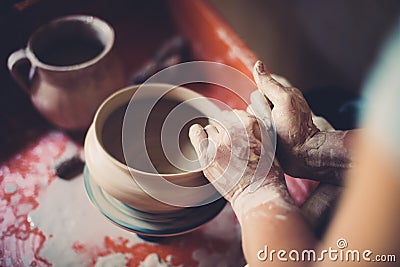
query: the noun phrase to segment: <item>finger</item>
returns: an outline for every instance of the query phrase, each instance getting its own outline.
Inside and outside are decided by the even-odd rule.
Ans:
[[[279,82],[279,83],[285,87],[292,87],[291,83],[285,78],[276,74],[271,74],[272,78]]]
[[[199,158],[200,156],[204,154],[205,149],[206,150],[208,143],[207,134],[201,125],[197,124],[195,124],[190,127],[189,132],[189,138]]]
[[[214,160],[216,155],[217,147],[221,140],[220,139],[219,141],[220,137],[219,133],[216,127],[212,125],[208,125],[204,128],[206,132],[208,137],[207,153],[206,157],[207,159],[207,164],[211,164]]]
[[[246,113],[247,111],[250,115],[251,114],[255,116],[253,109],[254,108],[250,105],[252,104],[249,104],[246,109]]]
[[[247,127],[253,124],[256,119],[256,117],[250,113],[243,110],[235,110],[237,109],[233,110],[233,114],[237,116],[235,116],[234,124],[236,125],[240,125],[244,127],[244,129],[247,129]]]
[[[207,134],[208,138],[214,141],[214,142],[218,139],[219,133],[217,129],[214,125],[207,125],[204,129]]]
[[[215,127],[220,134],[223,130],[224,129],[222,125],[222,122],[217,120],[218,119],[211,119],[210,117],[209,121],[208,119],[209,125],[211,125]]]
[[[249,106],[250,108],[250,112],[248,112],[254,115],[254,116],[263,121],[270,120],[271,118],[271,110],[267,103],[266,99],[262,93],[258,91],[254,91],[250,96],[250,101],[251,105]]]
[[[312,120],[315,126],[321,131],[327,131],[325,132],[333,131],[335,130],[333,126],[324,118],[320,116],[316,116],[316,115],[312,113]]]
[[[286,94],[285,93],[284,86],[274,79],[271,74],[266,72],[264,65],[261,61],[257,61],[254,67],[253,72],[253,76],[258,88],[264,96],[268,98],[272,103],[274,105],[280,104]]]
[[[220,112],[216,118],[216,121],[221,125],[226,127],[228,125],[234,121],[235,121],[236,117],[235,113],[231,110],[224,110]]]

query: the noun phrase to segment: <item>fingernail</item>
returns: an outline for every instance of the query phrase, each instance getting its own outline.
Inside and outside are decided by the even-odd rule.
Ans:
[[[256,62],[256,69],[258,73],[262,75],[266,74],[265,66],[264,66],[263,62],[259,60],[259,61]]]
[[[197,124],[193,124],[189,129],[189,137],[194,136],[199,134],[201,130],[200,131],[201,127],[200,129],[201,126]]]

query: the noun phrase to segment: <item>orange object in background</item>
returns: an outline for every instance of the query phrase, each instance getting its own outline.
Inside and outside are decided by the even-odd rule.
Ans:
[[[172,17],[176,24],[178,31],[189,41],[192,51],[193,60],[204,60],[222,63],[230,66],[240,71],[252,79],[252,68],[257,59],[255,55],[250,51],[244,43],[237,35],[209,5],[204,1],[187,1],[183,0],[173,1],[168,2]],[[256,88],[242,88],[237,93],[247,101],[249,100],[250,93]],[[233,97],[233,94],[226,96],[227,91],[222,92],[220,97],[218,90],[212,91],[212,96],[225,101]],[[235,104],[234,108],[247,108],[243,105]],[[211,77],[214,73],[208,73]]]

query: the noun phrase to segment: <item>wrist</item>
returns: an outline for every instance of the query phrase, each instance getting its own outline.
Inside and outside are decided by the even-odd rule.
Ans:
[[[235,213],[240,223],[249,213],[261,206],[266,205],[274,205],[284,209],[290,209],[294,207],[297,208],[294,203],[288,192],[285,182],[281,181],[282,182],[276,183],[277,182],[264,184],[253,191],[248,187],[240,192],[237,191],[232,197],[230,202]],[[264,213],[269,211],[268,210],[264,210]]]
[[[296,156],[301,165],[299,175],[295,175],[298,177],[301,176],[304,178],[309,178],[338,185],[342,184],[344,173],[351,165],[352,161],[351,144],[355,134],[358,131],[332,131],[328,132],[324,131],[319,131],[304,143],[298,150]]]

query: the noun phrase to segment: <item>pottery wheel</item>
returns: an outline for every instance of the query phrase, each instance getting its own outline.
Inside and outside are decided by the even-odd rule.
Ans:
[[[185,208],[176,212],[157,214],[145,212],[135,209],[119,201],[108,194],[94,181],[86,166],[84,172],[84,182],[87,193],[90,200],[99,210],[99,211],[111,221],[121,227],[140,235],[149,236],[157,236],[162,237],[183,234],[192,231],[212,219],[222,210],[226,203],[225,199],[222,198],[209,204],[197,207]]]

